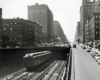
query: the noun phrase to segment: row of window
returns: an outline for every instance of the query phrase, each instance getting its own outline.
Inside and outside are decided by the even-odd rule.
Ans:
[[[100,34],[100,32],[97,32],[96,30],[96,35]]]
[[[8,23],[10,24],[6,23],[2,23],[5,25],[14,24],[18,24],[16,22],[14,23]]]
[[[2,29],[5,31],[6,29],[7,28]],[[10,28],[10,31],[12,31],[12,28]],[[15,30],[16,30],[16,29],[15,28]]]
[[[100,18],[100,15],[96,16],[94,17],[96,18]]]

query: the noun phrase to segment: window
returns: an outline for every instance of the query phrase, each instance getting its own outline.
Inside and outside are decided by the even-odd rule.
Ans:
[[[90,2],[93,2],[93,0],[90,0]]]
[[[97,2],[97,0],[94,1]]]
[[[98,34],[97,30],[96,32],[96,36]]]
[[[3,29],[6,30],[6,28]]]
[[[96,28],[98,28],[97,25]]]
[[[96,16],[95,16],[96,18],[98,17]]]
[[[12,28],[9,29],[12,31]]]

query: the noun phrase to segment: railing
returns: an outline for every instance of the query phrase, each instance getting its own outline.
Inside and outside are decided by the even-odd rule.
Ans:
[[[74,62],[74,58],[72,48],[70,51],[68,63],[66,73],[66,80],[75,80],[75,72],[74,65],[75,67]]]

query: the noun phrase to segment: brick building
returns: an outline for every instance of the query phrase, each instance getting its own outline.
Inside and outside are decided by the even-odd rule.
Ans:
[[[81,39],[84,44],[85,42],[85,24],[84,24],[87,19],[87,18],[91,18],[92,17],[94,12],[96,12],[96,9],[99,4],[99,0],[83,0],[82,5],[80,8],[80,19],[81,33]]]
[[[2,9],[0,7],[0,44],[1,42],[1,35],[2,23]]]
[[[2,22],[2,35],[4,36],[8,36],[9,40],[8,38],[8,43],[4,45],[5,47],[5,45],[14,46],[19,45],[24,47],[25,46],[32,46],[36,43],[39,42],[41,35],[42,31],[42,27],[38,24],[35,22],[34,22],[27,20],[16,18],[18,19],[3,19]]]
[[[53,35],[53,15],[51,11],[47,5],[43,5],[45,4],[40,5],[36,3],[36,5],[28,6],[28,20],[34,21],[41,25],[43,27],[42,30],[42,37],[44,42],[50,42],[51,39]]]
[[[85,38],[89,40],[88,41],[86,40],[88,42],[93,41],[91,42],[100,40],[100,13],[94,13],[92,17],[88,20],[87,19],[88,23],[84,23],[88,25],[84,27],[86,28],[84,29],[87,29],[87,31],[88,32],[84,33],[89,35]]]

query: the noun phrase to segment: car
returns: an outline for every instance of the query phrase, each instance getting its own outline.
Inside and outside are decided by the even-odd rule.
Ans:
[[[98,60],[97,58],[97,62],[100,66],[100,57]]]
[[[98,52],[94,51],[92,51],[91,55],[94,59],[97,54],[98,56]]]
[[[86,46],[84,45],[81,47],[84,49],[86,49]]]
[[[73,44],[73,48],[76,48],[76,44]]]
[[[87,52],[90,52],[91,50],[91,48],[87,48]]]
[[[98,52],[98,50],[94,48],[92,48],[88,46],[87,48],[87,52],[91,52],[94,51]]]
[[[100,54],[98,54],[94,57],[96,61],[99,59],[100,59]]]

